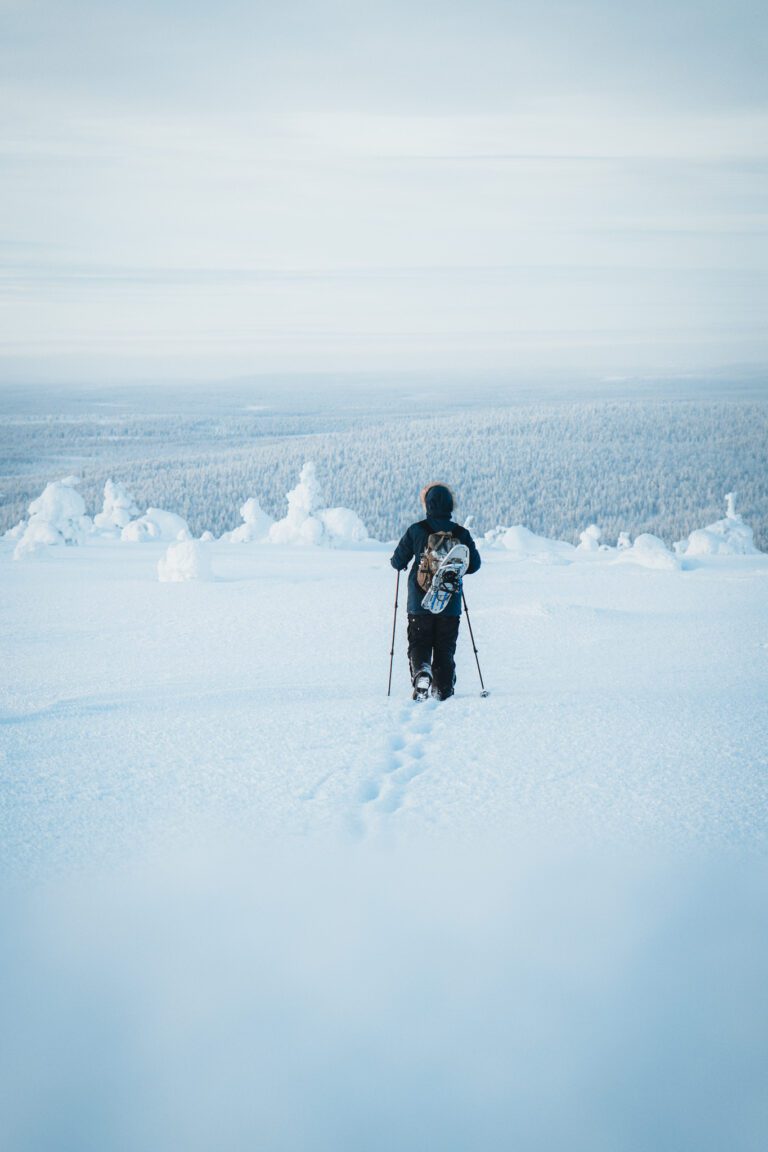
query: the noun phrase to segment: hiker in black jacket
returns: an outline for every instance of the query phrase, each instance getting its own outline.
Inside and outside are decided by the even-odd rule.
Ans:
[[[425,592],[417,582],[419,563],[431,533],[450,532],[458,542],[467,546],[470,556],[467,574],[472,574],[480,568],[481,558],[468,530],[451,519],[454,504],[451,490],[444,484],[434,483],[422,489],[421,500],[427,518],[411,525],[400,540],[391,558],[391,565],[398,570],[405,570],[413,557],[408,580],[408,654],[415,699],[431,687],[432,695],[441,700],[453,696],[455,680],[454,657],[462,608],[460,589],[454,593],[441,613],[435,615],[421,606]]]

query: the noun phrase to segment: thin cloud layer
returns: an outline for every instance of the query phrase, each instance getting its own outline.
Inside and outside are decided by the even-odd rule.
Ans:
[[[357,6],[318,3],[133,6],[128,10],[89,2],[27,5],[0,3],[2,81],[0,85],[0,300],[0,380],[25,372],[48,375],[66,360],[82,373],[155,373],[195,366],[197,373],[305,368],[361,371],[373,363],[402,368],[561,366],[620,372],[767,360],[762,318],[768,306],[768,98],[763,58],[767,21],[754,3],[654,4],[640,12],[625,4],[477,4]]]

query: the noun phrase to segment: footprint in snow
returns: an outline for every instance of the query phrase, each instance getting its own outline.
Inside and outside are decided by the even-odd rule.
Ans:
[[[389,751],[385,769],[386,776],[382,780],[379,795],[370,799],[380,813],[392,814],[400,809],[405,802],[408,784],[425,770],[424,760],[428,747],[427,740],[433,729],[437,700],[429,700],[424,702],[410,702],[402,707],[399,714],[400,730],[390,736],[388,742]]]
[[[366,804],[373,802],[380,796],[380,787],[378,781],[372,779],[364,782],[361,786],[359,796],[361,803]]]
[[[358,790],[358,802],[364,812],[390,815],[398,811],[405,803],[408,784],[425,770],[424,759],[428,749],[427,739],[432,731],[438,702],[431,699],[423,702],[408,701],[400,706],[395,723],[397,730],[391,733],[386,742],[386,750],[374,774],[363,781]],[[361,817],[352,816],[351,826],[356,835],[364,835],[368,819],[362,821]]]
[[[403,807],[407,796],[407,785],[425,770],[420,766],[418,758],[414,760],[403,766],[402,770],[394,780],[390,788],[380,798],[377,805],[379,811],[391,815]]]

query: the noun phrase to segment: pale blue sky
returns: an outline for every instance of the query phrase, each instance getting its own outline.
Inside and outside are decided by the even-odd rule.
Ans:
[[[742,2],[550,3],[197,3],[0,1],[0,380],[219,377],[248,372],[327,370],[592,371],[603,375],[707,370],[720,365],[768,363],[768,40],[762,4]]]

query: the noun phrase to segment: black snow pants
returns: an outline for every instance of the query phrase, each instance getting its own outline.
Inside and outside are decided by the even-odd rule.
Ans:
[[[453,695],[455,679],[455,667],[454,658],[461,617],[430,614],[408,614],[408,654],[412,680],[418,672],[428,668],[432,676],[434,692],[442,698]]]

